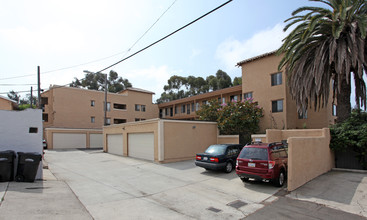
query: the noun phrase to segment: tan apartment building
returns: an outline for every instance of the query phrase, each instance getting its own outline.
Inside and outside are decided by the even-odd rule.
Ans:
[[[49,148],[69,148],[84,147],[89,148],[93,143],[93,139],[98,140],[96,145],[102,145],[102,128],[104,124],[104,113],[105,93],[102,91],[91,90],[68,87],[53,86],[47,91],[41,94],[43,111],[43,127],[46,129],[44,135],[48,142]],[[129,88],[119,93],[107,93],[107,102],[106,121],[108,125],[139,121],[158,117],[158,106],[152,103],[152,97],[154,93],[149,91],[135,88]],[[92,137],[91,134],[99,134],[98,137]]]
[[[242,85],[237,85],[239,86],[235,86],[198,95],[185,98],[164,103],[158,104],[159,110],[159,118],[171,119],[188,120],[194,120],[199,118],[196,114],[196,111],[198,111],[202,105],[207,104],[209,100],[217,99],[221,103],[225,103],[231,100],[242,100]]]
[[[327,106],[316,111],[312,108],[304,109],[301,114],[298,113],[295,101],[291,97],[288,86],[286,85],[287,79],[284,70],[278,71],[278,66],[282,56],[276,56],[275,52],[271,52],[238,62],[237,65],[242,68],[242,90],[244,98],[252,97],[264,110],[264,116],[260,122],[260,127],[261,133],[270,128],[277,129],[322,128],[327,127],[331,124],[335,124],[335,106],[332,105],[331,98]]]
[[[17,103],[15,101],[5,97],[1,96],[0,97],[0,110],[12,110],[16,109]]]

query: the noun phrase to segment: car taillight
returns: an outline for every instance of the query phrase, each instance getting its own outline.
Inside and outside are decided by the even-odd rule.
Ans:
[[[196,160],[201,160],[201,156],[196,156]]]
[[[275,161],[268,161],[268,167],[269,169],[273,169],[275,165]]]
[[[210,161],[214,162],[218,162],[220,160],[218,158],[212,157],[211,156]]]

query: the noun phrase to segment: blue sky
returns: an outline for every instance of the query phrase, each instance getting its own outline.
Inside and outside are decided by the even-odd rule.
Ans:
[[[102,1],[86,0],[66,0],[60,1],[38,0],[16,0],[12,1],[0,0],[0,95],[6,96],[10,90],[21,91],[30,90],[30,86],[37,83],[37,66],[41,66],[41,87],[46,90],[51,84],[62,85],[69,83],[76,77],[83,78],[83,70],[98,71],[170,33],[225,2],[225,0],[106,0]],[[191,75],[205,77],[214,74],[219,68],[228,73],[232,78],[241,76],[241,69],[235,66],[238,61],[277,49],[285,35],[282,30],[284,26],[284,20],[291,16],[291,12],[299,7],[317,4],[304,0],[235,0],[222,8],[147,50],[109,69],[118,72],[121,77],[126,78],[136,87],[156,92],[154,99],[159,98],[168,79],[173,75],[187,76]],[[127,53],[126,52],[133,44],[158,18],[171,4],[172,6],[148,33]],[[47,72],[73,66],[85,64],[60,71]],[[34,76],[19,78],[5,79],[30,74]],[[28,84],[16,86],[8,86],[3,84]],[[89,62],[108,57],[110,58],[91,63]]]

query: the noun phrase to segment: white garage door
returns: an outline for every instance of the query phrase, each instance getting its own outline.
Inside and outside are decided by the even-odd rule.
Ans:
[[[154,160],[154,134],[152,133],[137,133],[135,134],[128,134],[128,154],[131,158],[132,157],[149,160]]]
[[[123,155],[123,135],[121,134],[108,134],[107,137],[107,145],[108,153],[119,155]]]
[[[64,133],[53,133],[53,149],[63,149],[82,148],[86,148],[86,134],[65,133]]]
[[[103,146],[103,135],[101,134],[90,134],[90,147],[93,148],[102,148]]]

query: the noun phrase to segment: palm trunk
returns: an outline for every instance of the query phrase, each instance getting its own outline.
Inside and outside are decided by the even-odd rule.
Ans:
[[[348,85],[344,75],[344,77],[340,77],[342,78],[341,85],[341,89],[337,95],[337,106],[336,110],[337,122],[339,123],[344,121],[345,120],[350,117],[351,113],[351,105],[350,100],[351,90],[351,86],[350,82]]]

